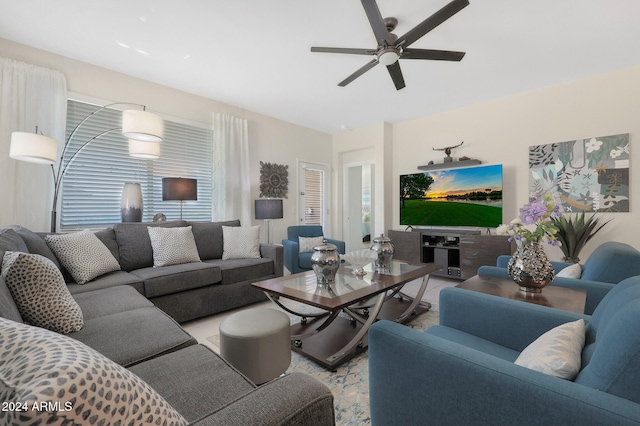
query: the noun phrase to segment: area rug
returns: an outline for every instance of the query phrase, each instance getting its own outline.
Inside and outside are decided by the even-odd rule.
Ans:
[[[368,352],[363,353],[338,367],[336,372],[332,372],[299,354],[292,351],[292,359],[290,367],[286,372],[300,372],[310,375],[326,385],[333,392],[336,421],[336,425],[370,425],[368,366]],[[417,329],[422,330],[438,323],[439,317],[438,312],[433,310],[425,313],[412,320],[407,326]]]

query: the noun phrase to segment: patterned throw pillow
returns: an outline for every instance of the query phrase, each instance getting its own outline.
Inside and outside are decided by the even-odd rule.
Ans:
[[[56,256],[78,284],[83,284],[101,275],[114,271],[120,270],[120,265],[111,252],[98,238],[92,231],[88,230],[78,232],[69,234],[51,234],[45,236],[45,240]]]
[[[569,380],[573,380],[580,371],[582,350],[585,342],[585,323],[583,319],[572,322],[566,323],[549,330],[525,348],[516,360],[514,364],[519,365],[553,376]]]
[[[223,253],[222,260],[232,259],[253,258],[260,258],[259,235],[260,226],[242,227],[233,227],[223,226]]]
[[[153,251],[154,267],[158,267],[184,263],[197,262],[201,261],[198,252],[191,226],[185,227],[168,228],[156,227],[148,227],[148,231]]]
[[[7,251],[4,256],[2,263],[2,275],[23,319],[28,323],[66,334],[80,330],[85,325],[81,309],[69,292],[61,272],[52,261],[41,255]]]
[[[49,331],[0,318],[0,382],[6,385],[0,387],[0,400],[13,409],[0,411],[0,424],[21,424],[62,425],[66,424],[157,425],[187,425],[186,420],[161,396],[145,382],[131,372],[78,341]]]
[[[314,247],[323,244],[324,239],[323,235],[318,237],[298,237],[299,241],[299,252],[301,253],[310,252],[314,252]]]

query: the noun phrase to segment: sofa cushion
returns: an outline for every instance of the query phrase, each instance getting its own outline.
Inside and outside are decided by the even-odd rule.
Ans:
[[[426,329],[424,333],[439,337],[444,339],[479,351],[502,359],[513,363],[517,359],[519,352],[473,335],[450,327],[440,325],[436,325]]]
[[[123,270],[128,271],[153,266],[153,251],[147,228],[148,226],[169,227],[182,227],[186,226],[186,221],[171,221],[167,222],[157,222],[121,223],[115,224],[113,228],[115,233],[120,255],[119,262]]]
[[[222,258],[224,260],[230,259],[253,258],[261,258],[259,246],[259,226],[239,227],[231,227],[223,226],[223,246],[224,246]]]
[[[232,220],[234,221],[214,222],[188,222],[188,224],[192,226],[192,230],[201,261],[202,260],[215,259],[221,259],[223,252],[223,235],[222,226],[240,227],[240,220]]]
[[[170,317],[156,307],[144,307],[125,311],[87,319],[82,330],[68,335],[86,344],[120,365],[127,367],[138,363],[197,343],[197,341],[185,331]]]
[[[140,308],[151,307],[155,305],[132,287],[125,285],[107,288],[72,295],[82,310],[85,321],[117,313],[125,312]]]
[[[117,260],[112,254],[105,244],[90,230],[66,234],[50,234],[45,236],[45,240],[56,256],[78,284],[83,284],[97,277],[109,272],[120,270],[120,266]]]
[[[2,228],[0,231],[0,258],[1,260],[4,256],[5,251],[23,252],[28,253],[29,251],[24,241],[16,231],[10,228]]]
[[[89,292],[100,289],[125,285],[133,286],[140,294],[144,294],[144,288],[142,280],[138,277],[128,272],[122,271],[115,271],[100,276],[89,282],[81,285],[74,283],[67,283],[67,286],[71,294],[77,294],[85,292]]]
[[[83,320],[82,311],[69,292],[59,269],[48,259],[40,255],[17,252],[6,252],[2,262],[2,275],[23,319],[31,324],[65,334],[80,330],[83,326]]]
[[[209,349],[201,345],[195,345],[134,366],[129,369],[148,383],[169,401],[189,422],[193,422],[211,413],[215,412],[253,390],[256,386]],[[180,374],[166,374],[167,371],[173,371],[176,365],[180,365]],[[191,396],[197,394],[197,399]]]
[[[28,249],[28,252],[34,254],[38,254],[48,258],[55,264],[58,269],[62,270],[62,266],[57,258],[45,241],[43,237],[26,228],[19,226],[10,226],[20,235]]]
[[[221,270],[221,284],[225,285],[250,280],[265,279],[265,277],[275,277],[274,264],[272,259],[259,258],[261,259],[251,259],[213,260],[209,260],[204,263],[216,266]]]
[[[154,227],[148,227],[148,231],[153,251],[154,267],[159,267],[171,265],[201,261],[198,252],[193,235],[191,226],[185,227],[170,228]]]
[[[109,249],[115,259],[119,259],[119,250],[116,238],[114,228],[110,227],[95,232],[96,237]]]
[[[150,267],[138,269],[131,272],[131,274],[137,276],[142,280],[144,288],[144,295],[150,298],[215,284],[220,282],[222,278],[221,272],[219,268],[211,264],[199,262],[190,263],[166,266],[159,268]]]
[[[0,317],[6,318],[18,322],[23,322],[22,316],[21,316],[18,308],[15,303],[3,277],[0,275]]]
[[[516,360],[515,364],[556,377],[569,380],[573,380],[581,369],[581,355],[585,339],[585,323],[583,318],[579,320],[562,324],[544,333],[522,351]]]
[[[150,386],[131,372],[109,360],[99,353],[73,339],[39,328],[0,318],[0,351],[3,355],[0,361],[0,380],[5,386],[0,387],[0,401],[27,404],[28,410],[0,410],[0,421],[4,424],[154,424],[180,425],[187,424],[186,420]],[[33,409],[34,405],[44,402],[59,403],[60,407],[55,410],[47,409]]]

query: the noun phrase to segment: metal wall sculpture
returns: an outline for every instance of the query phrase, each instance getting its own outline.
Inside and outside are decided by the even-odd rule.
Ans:
[[[270,163],[265,163],[260,160],[260,197],[275,198],[288,198],[288,165],[281,165]]]

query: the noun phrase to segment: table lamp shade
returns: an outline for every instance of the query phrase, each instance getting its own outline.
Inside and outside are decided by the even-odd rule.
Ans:
[[[40,134],[24,132],[12,132],[11,137],[9,156],[14,159],[24,161],[45,164],[55,164],[57,156],[57,140]]]
[[[125,110],[122,114],[122,134],[127,138],[145,142],[161,142],[163,137],[163,119],[158,115],[142,110]]]
[[[283,218],[283,201],[280,199],[259,199],[255,201],[255,219],[278,219]]]
[[[193,200],[197,200],[197,179],[181,178],[162,178],[162,191],[163,201],[168,201],[172,200],[176,201]]]

